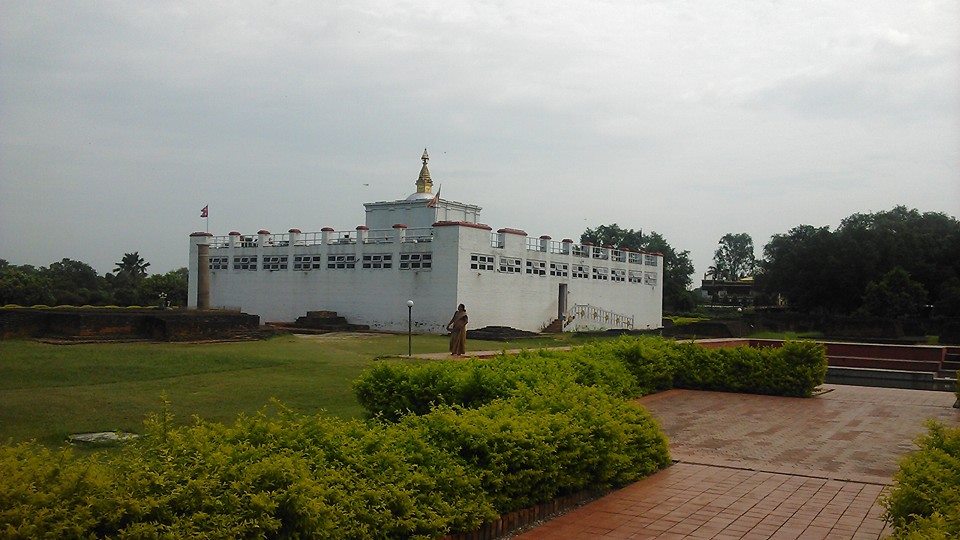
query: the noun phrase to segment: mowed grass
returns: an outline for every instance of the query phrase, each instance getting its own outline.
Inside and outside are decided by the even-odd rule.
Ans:
[[[358,417],[363,413],[353,395],[350,383],[379,356],[406,355],[408,337],[400,335],[368,334],[329,334],[318,336],[283,336],[263,341],[207,344],[135,343],[56,345],[27,341],[0,341],[0,442],[5,443],[33,439],[50,446],[60,446],[70,433],[120,430],[140,433],[145,416],[160,409],[165,395],[178,422],[187,424],[195,416],[205,420],[230,422],[240,413],[252,414],[276,399],[289,408],[306,413],[322,411],[345,418]],[[569,336],[510,342],[468,341],[468,351],[567,345],[573,341]],[[413,353],[441,352],[447,349],[446,336],[413,336]]]

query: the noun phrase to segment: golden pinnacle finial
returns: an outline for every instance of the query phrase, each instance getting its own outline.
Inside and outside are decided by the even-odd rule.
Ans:
[[[426,148],[425,148],[421,158],[423,163],[418,180],[416,184],[417,189],[417,193],[432,193],[432,182],[428,168],[427,163],[429,160],[429,156]]]

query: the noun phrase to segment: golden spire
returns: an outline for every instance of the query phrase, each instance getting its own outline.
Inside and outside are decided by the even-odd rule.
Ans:
[[[432,182],[427,164],[429,160],[429,156],[426,147],[421,158],[423,163],[416,185],[417,189],[417,193],[432,193]]]

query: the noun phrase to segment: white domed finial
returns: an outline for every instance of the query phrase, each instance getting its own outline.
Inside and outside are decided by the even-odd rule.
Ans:
[[[421,158],[423,162],[424,165],[426,165],[429,160],[429,156],[426,148],[425,148]]]

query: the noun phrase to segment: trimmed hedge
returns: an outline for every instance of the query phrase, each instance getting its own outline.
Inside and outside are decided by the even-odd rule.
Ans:
[[[894,524],[895,538],[916,540],[960,538],[960,428],[949,428],[935,421],[928,421],[928,432],[917,439],[919,450],[908,455],[901,460],[899,469],[894,478],[894,486],[889,495],[883,498],[882,503],[886,510],[886,519]]]
[[[422,442],[417,434],[397,428],[372,428],[361,422],[348,422],[322,417],[299,417],[287,414],[279,417],[240,417],[233,426],[205,423],[165,432],[152,428],[143,441],[110,458],[75,457],[69,452],[53,453],[30,444],[0,450],[0,470],[6,479],[0,489],[0,536],[12,538],[112,536],[185,538],[204,536],[231,538],[306,536],[320,538],[434,538],[452,530],[475,528],[495,513],[480,487],[479,479],[448,452]]]
[[[11,538],[115,536],[125,537],[322,538],[435,538],[451,532],[472,530],[498,514],[583,489],[600,489],[622,485],[668,464],[667,441],[654,420],[644,410],[593,389],[568,384],[562,387],[519,388],[515,397],[495,400],[477,409],[443,406],[423,416],[409,416],[396,423],[346,421],[320,416],[301,416],[286,410],[240,418],[232,425],[198,422],[193,426],[171,429],[169,416],[159,415],[148,421],[146,436],[113,454],[78,456],[68,451],[53,452],[33,443],[0,448],[0,536]]]
[[[522,352],[516,355],[501,355],[491,360],[472,359],[413,364],[382,363],[362,373],[353,383],[356,398],[367,411],[394,422],[407,413],[426,414],[435,405],[459,405],[465,407],[475,407],[488,403],[496,398],[510,396],[519,385],[535,387],[545,383],[596,386],[615,396],[624,397],[636,396],[635,379],[624,365],[572,352],[539,350]]]
[[[401,420],[400,426],[416,426],[423,437],[439,447],[455,449],[459,457],[480,477],[482,486],[499,513],[504,513],[586,489],[602,489],[625,485],[669,465],[668,442],[656,422],[645,409],[610,396],[599,390],[577,386],[556,386],[545,385],[535,390],[522,386],[513,398],[496,400],[475,410],[443,405],[424,416],[408,415]]]
[[[547,383],[595,386],[614,396],[631,398],[674,387],[807,397],[824,381],[828,364],[821,344],[803,341],[787,341],[782,347],[757,349],[747,347],[707,349],[695,344],[684,344],[653,337],[623,337],[616,340],[595,343],[567,351],[537,351],[485,360],[477,359],[435,362],[426,364],[384,363],[364,372],[353,384],[359,402],[370,415],[394,421],[407,413],[423,414],[436,405],[453,404],[469,407],[481,405],[499,397],[512,395],[520,385],[534,386]]]

